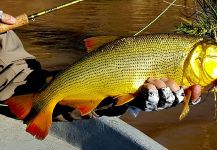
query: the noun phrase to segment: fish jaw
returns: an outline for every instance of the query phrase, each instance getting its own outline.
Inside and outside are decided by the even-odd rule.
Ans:
[[[209,79],[208,83],[209,82],[216,82],[217,76],[217,45],[216,43],[206,44],[206,49],[205,58],[204,58],[202,66],[205,73],[207,79]]]

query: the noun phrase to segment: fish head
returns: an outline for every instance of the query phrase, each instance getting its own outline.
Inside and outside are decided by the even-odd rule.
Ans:
[[[205,41],[203,41],[195,46],[191,52],[186,62],[184,74],[184,85],[191,85],[198,84],[204,87],[207,86],[211,85],[215,82],[217,81],[217,43]]]
[[[203,46],[205,51],[204,52],[204,56],[202,60],[202,65],[203,73],[205,74],[206,78],[208,81],[209,82],[213,82],[217,80],[217,43],[208,43]]]

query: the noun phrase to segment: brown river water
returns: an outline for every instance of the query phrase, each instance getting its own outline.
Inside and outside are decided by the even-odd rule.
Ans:
[[[54,13],[43,16],[32,22],[29,26],[22,27],[14,31],[19,35],[28,52],[36,56],[44,68],[51,70],[63,68],[70,64],[81,57],[86,53],[83,44],[83,39],[90,36],[107,35],[114,35],[131,36],[147,24],[159,14],[169,5],[162,0],[85,0],[85,1]],[[157,112],[143,112],[136,118],[132,117],[127,113],[121,117],[122,119],[146,134],[161,144],[170,149],[180,150],[185,149],[205,149],[209,150],[213,149],[217,149],[217,124],[214,118],[214,102],[212,94],[207,98],[203,98],[206,100],[198,106],[191,107],[191,112],[183,121],[179,121],[178,117],[181,111],[181,106],[174,108]],[[55,6],[66,1],[60,0],[49,0],[43,1],[33,0],[29,1],[23,0],[0,0],[1,9],[15,16],[24,13],[31,14],[50,7]],[[171,32],[180,21],[177,17],[184,14],[191,15],[192,9],[174,6],[155,23],[143,33]],[[177,4],[192,7],[193,3],[192,1],[177,0]]]

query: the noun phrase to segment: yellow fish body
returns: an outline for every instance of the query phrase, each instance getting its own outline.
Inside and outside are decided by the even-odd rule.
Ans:
[[[47,87],[34,97],[32,101],[30,96],[22,97],[22,100],[17,97],[9,99],[5,104],[8,104],[11,111],[15,113],[18,118],[23,119],[26,124],[27,122],[27,131],[39,139],[44,139],[48,133],[52,120],[52,112],[57,103],[70,106],[80,110],[81,115],[86,115],[96,108],[99,103],[108,96],[117,97],[117,105],[121,105],[128,102],[134,98],[137,91],[148,77],[161,78],[165,77],[174,79],[178,84],[185,86],[189,86],[194,84],[198,84],[202,86],[206,86],[212,84],[217,78],[217,44],[202,39],[204,38],[170,34],[156,34],[152,35],[147,35],[136,37],[130,37],[117,39],[117,37],[112,37],[112,39],[106,39],[109,43],[102,45],[102,42],[96,46],[101,40],[97,38],[91,38],[86,40],[87,49],[98,48],[90,53],[89,54],[73,64],[57,76]],[[101,38],[105,40],[105,36]]]

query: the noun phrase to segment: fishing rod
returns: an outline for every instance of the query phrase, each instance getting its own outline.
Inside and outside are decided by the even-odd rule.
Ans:
[[[58,10],[69,6],[80,2],[84,0],[74,0],[76,1],[71,1],[71,2],[60,5],[52,8],[41,11],[42,12],[35,13],[31,15],[27,16],[27,14],[25,14],[25,13],[16,17],[16,23],[12,25],[8,25],[6,24],[0,23],[0,33],[3,33],[9,30],[25,25],[29,24],[30,19],[31,20],[34,21],[35,19],[36,18],[43,15],[53,12]]]

